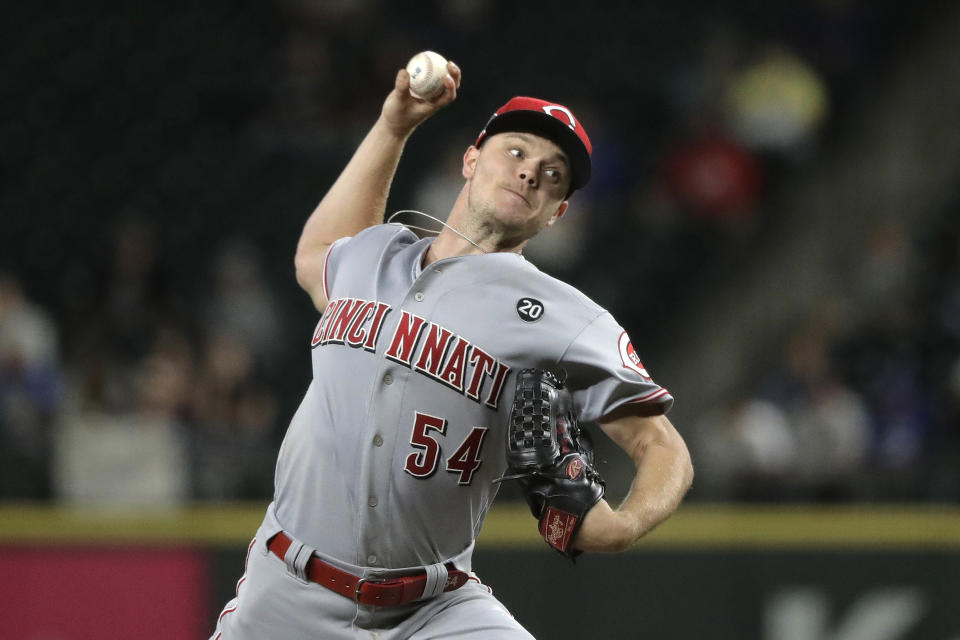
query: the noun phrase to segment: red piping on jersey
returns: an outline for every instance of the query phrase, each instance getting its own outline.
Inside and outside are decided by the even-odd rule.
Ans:
[[[645,403],[651,401],[664,395],[668,394],[667,389],[661,389],[650,392],[650,394],[633,399],[626,402],[625,404],[640,403]]]
[[[236,596],[239,597],[239,589],[247,577],[247,569],[249,562],[250,554],[256,542],[256,538],[254,538],[249,545],[244,565],[244,573],[238,581],[235,590]],[[218,626],[221,622],[225,615],[236,611],[237,610],[239,602],[232,607],[225,608],[218,617]],[[214,639],[215,640],[220,640],[222,632],[218,632]]]
[[[335,242],[328,247],[326,252],[322,272],[322,279],[324,294],[329,302],[329,294],[327,280],[327,265]]]

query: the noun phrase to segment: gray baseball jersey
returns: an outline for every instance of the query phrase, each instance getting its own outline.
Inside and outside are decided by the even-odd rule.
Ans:
[[[398,224],[376,226],[334,243],[328,252],[323,281],[329,303],[311,338],[313,379],[285,437],[276,468],[274,508],[278,522],[293,535],[326,556],[359,566],[393,568],[429,565],[455,558],[469,566],[469,553],[499,486],[492,482],[504,471],[505,432],[513,399],[515,373],[523,367],[542,367],[565,372],[581,419],[591,421],[626,403],[653,403],[666,412],[674,399],[649,378],[627,335],[610,314],[575,289],[543,273],[518,254],[500,253],[452,257],[421,267],[429,243]]]

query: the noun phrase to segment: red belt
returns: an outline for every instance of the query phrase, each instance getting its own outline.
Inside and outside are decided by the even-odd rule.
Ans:
[[[424,573],[381,580],[374,580],[357,577],[323,561],[314,554],[307,562],[305,574],[309,580],[364,605],[388,606],[402,605],[419,599],[423,594],[428,576]],[[286,553],[293,541],[281,531],[268,542],[268,549],[281,559],[285,558]],[[448,577],[443,591],[453,591],[467,582],[468,576],[465,572],[457,570],[448,562]]]

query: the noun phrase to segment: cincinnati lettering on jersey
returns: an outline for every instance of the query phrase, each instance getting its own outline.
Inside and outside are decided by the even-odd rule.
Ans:
[[[385,357],[446,385],[475,401],[496,409],[510,367],[462,337],[443,327],[402,309],[396,328],[388,342]],[[312,348],[332,344],[340,344],[376,353],[378,339],[387,316],[392,309],[387,303],[351,298],[338,298],[330,301],[316,328],[311,343]],[[489,380],[490,384],[484,394],[485,383]]]

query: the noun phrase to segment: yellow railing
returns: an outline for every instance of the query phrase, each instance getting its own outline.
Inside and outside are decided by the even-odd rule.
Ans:
[[[635,548],[639,549],[754,548],[928,549],[960,549],[960,505],[881,505],[832,506],[812,505],[719,505],[693,504],[683,507]],[[32,504],[0,503],[0,544],[82,544],[95,543],[243,545],[252,537],[263,514],[266,503],[200,504],[173,510],[135,510],[83,509]],[[478,548],[503,548],[543,546],[526,504],[506,502],[491,509],[478,543]]]

